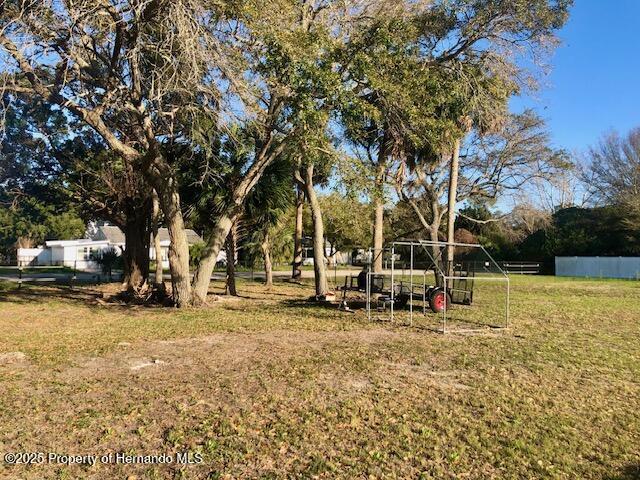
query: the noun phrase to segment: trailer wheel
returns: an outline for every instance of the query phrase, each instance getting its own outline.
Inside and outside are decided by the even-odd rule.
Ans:
[[[439,288],[439,289],[433,291],[429,299],[429,304],[432,311],[436,313],[441,313],[445,308],[445,304],[448,309],[451,304],[451,298],[449,293],[445,293],[443,289]]]

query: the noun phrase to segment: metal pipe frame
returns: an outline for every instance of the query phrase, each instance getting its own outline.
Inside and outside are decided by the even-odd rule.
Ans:
[[[374,273],[372,267],[374,260],[374,256],[383,255],[385,251],[391,251],[391,270],[390,274],[381,273],[391,277],[390,299],[390,322],[395,323],[395,258],[396,246],[410,246],[410,264],[409,271],[410,281],[409,296],[410,326],[413,326],[413,285],[415,246],[421,246],[427,254],[433,265],[435,274],[440,275],[443,280],[444,291],[448,292],[448,283],[455,280],[492,281],[506,281],[505,318],[504,326],[492,326],[496,328],[510,328],[510,280],[508,275],[488,252],[483,245],[458,242],[438,242],[430,240],[405,240],[392,242],[390,247],[383,248],[377,255],[373,249],[369,248],[369,262],[368,266],[366,292],[367,300],[366,305],[368,320],[371,321],[371,298],[372,292],[371,285]],[[486,256],[497,270],[494,276],[470,276],[448,275],[439,267],[439,261],[442,257],[442,247],[448,246],[474,248],[479,248]],[[440,333],[446,334],[453,330],[447,330],[447,316],[448,306],[446,300],[442,315]],[[426,315],[426,280],[427,268],[423,272],[423,314]],[[427,247],[441,247],[440,254],[435,258]],[[455,331],[463,332],[472,331],[479,331],[479,329],[456,329]]]
[[[394,323],[394,310],[395,294],[394,296],[395,290],[394,278],[395,266],[395,245],[392,244],[391,251],[391,288],[390,292],[391,297],[390,310],[390,322]]]
[[[510,281],[508,275],[488,252],[483,245],[458,242],[444,242],[428,240],[405,240],[401,241],[392,242],[391,247],[394,252],[396,246],[410,246],[410,267],[411,285],[412,281],[414,262],[414,247],[418,245],[423,247],[428,256],[432,262],[434,268],[443,280],[444,291],[448,292],[448,283],[454,280],[493,281],[506,281],[505,318],[504,326],[493,326],[499,328],[508,328],[510,319]],[[442,256],[442,247],[448,246],[478,248],[483,252],[493,265],[497,271],[495,275],[487,277],[447,275],[440,267],[438,261]],[[442,318],[441,333],[448,333],[447,326],[447,302],[445,301]],[[434,247],[432,246],[441,247],[440,253],[435,259],[427,247]],[[410,301],[410,314],[411,324],[413,324],[413,311],[412,307],[413,297],[413,291],[411,288]],[[426,269],[423,275],[423,292],[426,290]],[[423,313],[426,314],[426,298],[424,292],[423,295]],[[476,329],[465,329],[464,331],[478,330]]]

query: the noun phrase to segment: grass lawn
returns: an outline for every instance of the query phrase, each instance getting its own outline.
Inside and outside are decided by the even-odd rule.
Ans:
[[[183,310],[108,305],[81,289],[70,291],[53,287],[26,287],[19,293],[0,288],[0,452],[57,452],[63,454],[106,454],[119,451],[135,455],[194,453],[202,455],[202,463],[65,465],[44,463],[30,466],[0,464],[0,478],[140,478],[575,478],[630,479],[640,477],[640,282],[595,281],[542,277],[512,277],[510,330],[443,335],[415,328],[367,321],[364,312],[349,314],[303,302],[312,292],[310,285],[278,284],[267,294],[259,284],[240,280],[241,299],[221,299],[205,309]]]

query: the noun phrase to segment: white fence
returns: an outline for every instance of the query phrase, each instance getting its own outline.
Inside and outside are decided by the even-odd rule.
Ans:
[[[565,276],[582,277],[601,278],[640,279],[640,257],[555,257],[555,270],[556,276]]]

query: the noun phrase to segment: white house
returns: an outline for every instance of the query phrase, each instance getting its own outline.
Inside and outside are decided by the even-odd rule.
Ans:
[[[51,250],[40,247],[35,248],[19,248],[17,252],[18,266],[37,265],[51,265]]]
[[[330,264],[334,264],[345,265],[350,263],[352,254],[351,252],[334,251],[329,241],[325,239],[324,246],[325,244],[325,257]],[[312,237],[307,236],[302,239],[302,265],[313,265],[314,263],[313,241]]]
[[[111,246],[117,247],[121,250],[124,250],[125,240],[124,233],[116,226],[106,225],[104,226],[98,226],[95,233],[91,236],[93,240],[107,240]],[[168,252],[170,240],[167,228],[158,228],[158,235],[160,239],[161,251],[161,257],[163,268],[169,268],[168,257]],[[202,238],[192,229],[186,229],[187,240],[190,246],[199,243],[203,242]],[[157,258],[152,238],[150,241],[150,259],[155,260]],[[227,260],[225,252],[221,251],[218,256],[218,262]]]
[[[78,239],[76,240],[54,240],[45,242],[45,248],[50,251],[50,265],[60,265],[70,267],[79,270],[98,270],[99,266],[93,259],[98,252],[112,248],[108,241],[104,240],[95,241],[91,239]]]
[[[18,266],[39,265],[57,265],[70,267],[79,270],[98,270],[100,266],[93,260],[100,251],[113,249],[120,254],[124,250],[125,240],[123,232],[116,226],[105,225],[97,227],[90,238],[84,239],[62,240],[46,240],[45,245],[37,248],[19,249],[17,253]],[[169,268],[168,257],[169,237],[167,228],[160,228],[158,233],[161,245],[161,252],[160,257],[164,268]],[[201,237],[193,230],[187,228],[186,232],[189,246],[203,241]],[[153,242],[150,241],[150,259],[155,260],[156,254]],[[226,257],[223,251],[219,253],[218,261],[225,261]]]
[[[107,240],[95,241],[91,239],[74,239],[72,240],[54,240],[46,241],[44,246],[33,248],[18,248],[17,255],[18,266],[40,266],[44,265],[65,266],[81,270],[96,270],[100,268],[92,258],[97,252],[111,248],[111,246]]]

